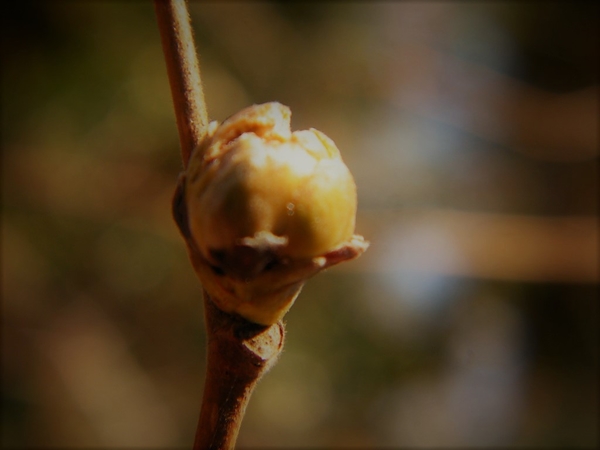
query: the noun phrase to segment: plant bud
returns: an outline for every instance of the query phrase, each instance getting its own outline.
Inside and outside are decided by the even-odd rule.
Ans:
[[[196,248],[212,270],[200,270],[200,278],[212,297],[229,297],[216,299],[222,309],[239,314],[252,321],[264,324],[274,323],[285,313],[297,295],[305,279],[329,264],[322,257],[356,241],[353,236],[357,203],[355,183],[332,140],[316,129],[290,132],[290,109],[274,102],[245,108],[222,123],[211,122],[205,141],[193,154],[186,173],[185,198],[190,236]],[[363,248],[351,257],[358,256],[367,246]],[[227,292],[211,293],[214,289]]]

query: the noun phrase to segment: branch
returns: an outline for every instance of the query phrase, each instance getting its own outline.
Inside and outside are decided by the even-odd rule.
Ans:
[[[180,175],[172,205],[173,217],[185,241],[192,264],[204,288],[204,305],[208,346],[207,373],[194,450],[230,450],[234,448],[245,410],[254,387],[260,378],[276,361],[283,347],[285,330],[281,319],[293,303],[306,279],[330,266],[358,257],[369,246],[361,236],[353,235],[356,207],[356,190],[354,182],[335,145],[326,135],[314,129],[291,134],[289,108],[276,102],[247,107],[219,125],[209,128],[190,22],[185,0],[154,0],[169,76],[181,142],[184,171]],[[313,158],[316,167],[327,167],[328,171],[314,169],[311,178],[295,171],[296,153],[283,153],[286,161],[268,156],[269,164],[256,164],[250,159],[239,158],[229,166],[222,157],[221,147],[246,132],[254,131],[253,149],[269,156],[268,135],[273,135],[308,158]],[[273,230],[262,226],[250,231],[239,228],[243,240],[237,235],[239,223],[260,223],[255,217],[273,213],[289,220],[290,236],[276,236]],[[278,190],[284,193],[272,197],[268,206],[256,211],[250,206],[263,198],[255,192]],[[205,218],[218,220],[207,229],[226,228],[224,244],[218,235],[209,243],[212,234],[202,227]],[[267,184],[246,184],[236,176],[241,172],[266,180]],[[301,183],[310,185],[311,196],[294,200]],[[307,213],[313,222],[320,224],[320,232],[305,225]],[[240,197],[232,204],[223,201],[231,192]],[[296,204],[304,212],[291,219]],[[300,251],[298,246],[308,246],[309,250]],[[242,152],[239,148],[225,153]],[[201,153],[206,146],[210,153]],[[194,239],[190,225],[197,234]]]
[[[208,345],[207,373],[199,421],[194,444],[194,450],[229,450],[234,448],[245,410],[254,387],[260,378],[276,361],[284,343],[284,325],[280,322],[270,326],[257,325],[236,315],[224,313],[215,305],[220,303],[218,299],[212,299],[205,290],[204,295],[205,316]],[[208,119],[201,82],[200,72],[187,7],[184,0],[155,0],[155,9],[168,72],[180,139],[183,164],[186,169],[192,153],[202,140],[207,129]],[[185,202],[183,177],[180,178],[173,202],[173,214],[176,222],[185,238],[193,262],[199,259],[189,237],[187,212]]]
[[[204,135],[208,122],[207,111],[202,86],[199,67],[188,10],[185,0],[154,0],[155,9],[166,63],[180,139],[182,157],[184,168],[187,166],[191,153],[198,145]]]
[[[252,323],[242,318],[227,314],[218,309],[205,291],[205,314],[208,338],[208,351],[207,374],[201,411],[193,450],[218,449],[233,449],[250,396],[260,377],[274,365],[282,349],[284,341],[284,328],[282,322],[269,326],[263,326]]]

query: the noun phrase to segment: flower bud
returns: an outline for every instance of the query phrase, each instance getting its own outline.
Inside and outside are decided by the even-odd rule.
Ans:
[[[186,174],[185,197],[190,235],[197,250],[213,271],[201,270],[200,277],[206,287],[211,286],[216,290],[228,286],[219,296],[231,297],[222,308],[238,313],[252,321],[265,324],[274,323],[285,313],[297,295],[306,277],[319,271],[327,263],[317,259],[351,243],[354,231],[357,201],[354,181],[333,141],[316,129],[290,132],[290,108],[275,102],[247,107],[220,124],[211,122],[205,141],[192,155]],[[297,272],[295,277],[273,276],[267,272],[292,270]],[[287,285],[280,285],[283,279],[287,279]]]

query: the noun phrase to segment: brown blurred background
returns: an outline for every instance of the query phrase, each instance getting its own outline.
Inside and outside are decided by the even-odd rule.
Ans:
[[[334,139],[355,176],[360,195],[357,230],[373,243],[365,256],[311,279],[287,317],[288,339],[282,358],[255,391],[238,441],[241,447],[507,447],[518,446],[590,448],[598,445],[598,110],[599,8],[590,2],[337,2],[281,3],[198,2],[191,6],[210,118],[221,120],[249,104],[277,100],[291,107],[293,129],[317,128]],[[4,447],[189,448],[193,439],[203,384],[205,347],[200,288],[170,214],[170,200],[181,164],[175,122],[152,2],[70,2],[22,0],[2,3],[2,442]]]

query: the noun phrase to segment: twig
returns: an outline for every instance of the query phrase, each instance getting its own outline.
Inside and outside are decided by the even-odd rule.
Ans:
[[[186,167],[192,151],[200,142],[205,132],[208,122],[208,116],[202,86],[199,67],[188,10],[185,0],[154,0],[155,9],[168,73],[181,145],[181,151],[184,168]]]
[[[208,337],[208,353],[207,374],[201,411],[193,450],[208,449],[233,449],[248,401],[254,388],[260,377],[272,367],[281,351],[284,341],[284,328],[281,322],[269,327],[253,324],[240,317],[234,317],[219,310],[209,298],[208,294],[204,291],[205,305],[205,313]]]
[[[205,290],[204,295],[205,319],[208,344],[207,372],[200,416],[195,439],[194,450],[206,449],[217,450],[233,449],[250,396],[258,380],[276,361],[284,342],[284,325],[280,322],[269,327],[255,324],[238,316],[227,314],[218,309]],[[183,164],[185,169],[193,151],[202,140],[208,121],[201,83],[200,72],[187,7],[184,0],[155,0],[155,8],[165,56],[180,138]],[[191,240],[187,223],[183,178],[180,179],[173,201],[173,215],[186,241],[192,263],[197,266],[201,259]]]

